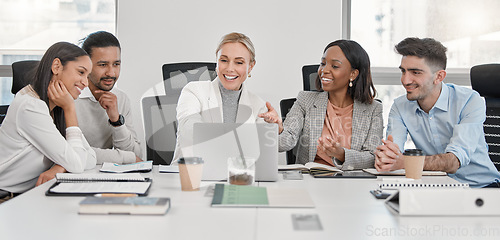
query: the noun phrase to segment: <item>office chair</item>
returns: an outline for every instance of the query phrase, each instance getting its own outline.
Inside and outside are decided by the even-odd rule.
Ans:
[[[0,108],[0,125],[1,125],[3,121],[6,116],[6,115],[9,105],[1,105]]]
[[[485,64],[483,65],[477,65],[472,67],[470,71],[470,76],[472,88],[478,92],[482,96],[483,96],[486,102],[486,119],[483,125],[486,141],[488,145],[488,153],[492,161],[497,169],[500,170],[500,64]]]
[[[20,61],[12,63],[12,67],[13,81],[11,91],[14,95],[15,94],[20,90],[27,85],[31,83],[33,74],[34,75],[35,70],[38,65],[39,61],[35,60],[27,60],[23,61]]]
[[[161,96],[156,96],[146,97],[142,99],[142,104],[144,120],[144,125],[146,141],[147,160],[152,160],[155,165],[159,164],[168,165],[171,163],[175,149],[177,128],[176,115],[176,109],[178,96],[174,95],[170,96],[166,94]]]
[[[285,120],[286,116],[290,110],[296,100],[296,98],[290,98],[288,99],[282,99],[280,102],[280,110],[283,122]],[[287,164],[295,164],[296,160],[296,155],[295,155],[297,147],[294,147],[294,148],[286,152],[286,156]]]
[[[164,64],[162,68],[165,90],[166,95],[175,95],[179,96],[183,87],[189,82],[194,81],[211,81],[216,78],[216,63],[204,62],[186,62],[184,63],[174,63]]]
[[[12,63],[12,75],[13,73],[12,82],[12,86],[11,90],[12,94],[16,94],[18,91],[31,82],[31,77],[34,73],[34,71],[38,65],[39,61],[29,60],[24,61],[20,61]],[[6,116],[9,105],[0,105],[0,126]]]
[[[317,72],[319,67],[319,63],[315,65],[305,65],[302,67],[303,87],[303,91],[317,91],[315,82],[318,75]],[[290,110],[297,98],[290,98],[288,99],[282,99],[280,102],[280,109],[283,122],[287,114]],[[294,147],[293,149],[286,152],[287,164],[295,164],[297,147]]]
[[[187,62],[185,63],[171,63],[162,65],[162,70],[166,95],[158,96],[146,97],[142,99],[142,103],[144,120],[144,126],[146,137],[147,160],[153,160],[153,164],[170,164],[172,160],[175,149],[177,128],[176,113],[177,102],[183,87],[189,82],[194,81],[212,81],[216,76],[215,68],[217,63],[201,62]]]
[[[306,91],[318,91],[318,90],[315,83],[318,76],[317,71],[318,73],[319,64],[314,64],[316,65],[305,65],[302,67],[303,85],[303,90]]]

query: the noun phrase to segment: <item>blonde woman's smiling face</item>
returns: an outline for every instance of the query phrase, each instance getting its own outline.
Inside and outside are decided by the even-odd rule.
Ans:
[[[217,74],[222,84],[226,89],[231,90],[239,90],[244,81],[247,79],[248,75],[252,70],[255,63],[251,61],[251,54],[245,46],[241,43],[225,43],[221,48],[217,54],[217,69],[216,67]]]

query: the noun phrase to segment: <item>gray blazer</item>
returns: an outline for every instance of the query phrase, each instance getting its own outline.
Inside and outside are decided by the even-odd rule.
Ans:
[[[304,164],[314,160],[317,152],[317,140],[321,135],[324,124],[328,98],[328,92],[321,92],[303,91],[299,93],[296,101],[287,115],[283,124],[284,130],[279,136],[279,151],[281,152],[290,150],[298,144],[296,163]],[[354,101],[353,110],[352,128],[351,149],[345,149],[345,160],[344,164],[334,159],[341,169],[346,170],[369,168],[374,168],[374,152],[377,146],[381,144],[381,140],[383,135],[383,127],[382,104],[376,101],[371,104],[364,104],[358,101]]]

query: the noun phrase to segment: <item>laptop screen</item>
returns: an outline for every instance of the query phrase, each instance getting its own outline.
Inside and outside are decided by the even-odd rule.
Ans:
[[[196,156],[202,157],[205,163],[204,167],[202,180],[222,180],[227,179],[227,158],[244,155],[243,156],[256,159],[256,181],[277,181],[278,149],[278,144],[277,137],[278,129],[277,124],[259,123],[250,124],[234,123],[195,123],[193,131],[193,151]]]

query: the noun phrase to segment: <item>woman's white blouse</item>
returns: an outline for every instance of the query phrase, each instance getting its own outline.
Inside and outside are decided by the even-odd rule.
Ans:
[[[96,166],[96,157],[95,153],[91,148],[78,127],[70,127],[66,129],[66,140],[57,129],[49,112],[47,104],[38,98],[29,85],[18,93],[9,107],[7,114],[0,129],[0,189],[12,192],[23,192],[34,187],[40,174],[52,167],[54,163],[60,165],[70,172],[79,173]]]

